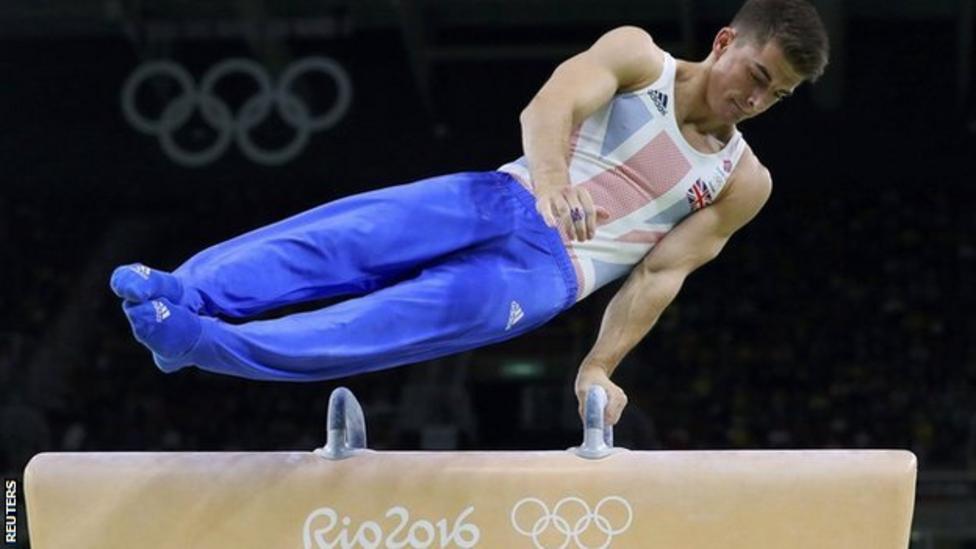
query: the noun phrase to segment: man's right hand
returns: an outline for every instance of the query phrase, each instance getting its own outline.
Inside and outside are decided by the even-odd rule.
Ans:
[[[595,385],[602,386],[606,391],[608,400],[605,408],[604,421],[606,426],[615,425],[619,420],[621,414],[628,401],[627,396],[621,388],[612,382],[604,369],[597,366],[581,366],[575,384],[575,392],[578,399],[580,417],[585,420],[585,405],[587,394],[590,388]]]
[[[541,185],[536,187],[536,207],[548,226],[558,228],[569,240],[584,241],[593,238],[598,222],[607,220],[610,216],[607,210],[595,205],[588,191],[583,186],[558,185]]]

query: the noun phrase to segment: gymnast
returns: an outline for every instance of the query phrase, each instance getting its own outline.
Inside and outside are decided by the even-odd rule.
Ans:
[[[699,63],[677,59],[658,47],[648,33],[630,25],[608,31],[586,50],[560,64],[520,114],[523,156],[492,171],[456,173],[342,198],[202,250],[170,273],[136,263],[116,268],[109,285],[120,298],[136,339],[151,350],[156,364],[165,373],[193,365],[208,371],[259,380],[311,381],[335,378],[427,360],[513,338],[541,326],[613,279],[627,277],[605,310],[596,342],[580,365],[574,388],[582,406],[588,387],[599,384],[607,390],[606,422],[616,424],[628,398],[610,377],[625,355],[648,333],[690,273],[716,256],[735,232],[757,215],[771,193],[771,176],[750,149],[736,124],[766,111],[806,81],[815,82],[827,65],[828,39],[818,14],[806,0],[749,0],[715,36],[708,56]],[[335,296],[349,297],[328,307],[271,319],[229,324],[218,316],[244,319],[278,307]]]

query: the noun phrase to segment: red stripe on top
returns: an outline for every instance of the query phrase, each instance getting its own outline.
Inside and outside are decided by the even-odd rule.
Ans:
[[[643,148],[626,160],[622,167],[624,173],[639,185],[654,198],[662,195],[675,186],[691,169],[691,164],[667,133],[662,131]]]
[[[581,262],[574,251],[571,249],[568,250],[572,265],[574,269],[578,285],[576,299],[579,300],[582,296],[584,292],[585,280]]]
[[[637,210],[674,187],[691,169],[691,165],[666,132],[662,132],[628,159],[623,164],[600,173],[582,184],[591,195],[595,204],[607,209],[611,218],[606,222],[612,222]]]
[[[663,231],[633,230],[615,239],[617,241],[632,243],[642,243],[654,245],[667,233]]]
[[[577,125],[573,130],[570,136],[568,151],[569,151],[569,160],[574,156],[577,150],[578,143],[580,138],[582,125]]]

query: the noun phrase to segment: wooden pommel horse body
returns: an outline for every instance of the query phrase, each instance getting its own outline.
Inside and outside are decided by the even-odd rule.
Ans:
[[[566,451],[518,452],[379,452],[366,450],[361,409],[349,392],[339,388],[330,402],[329,439],[326,446],[313,452],[125,453],[47,453],[34,456],[24,473],[31,542],[34,549],[394,548],[408,547],[718,549],[905,549],[909,542],[917,464],[914,454],[904,451],[630,451],[612,447],[612,432],[602,427],[602,395],[593,396],[582,446]]]

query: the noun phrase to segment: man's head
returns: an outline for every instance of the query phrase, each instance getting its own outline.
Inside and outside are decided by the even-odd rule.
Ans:
[[[710,107],[732,123],[758,115],[789,94],[804,81],[815,81],[822,75],[828,59],[829,45],[823,24],[814,8],[805,0],[747,0],[728,26],[720,30],[714,40],[710,57],[714,60],[708,86],[707,96]]]

